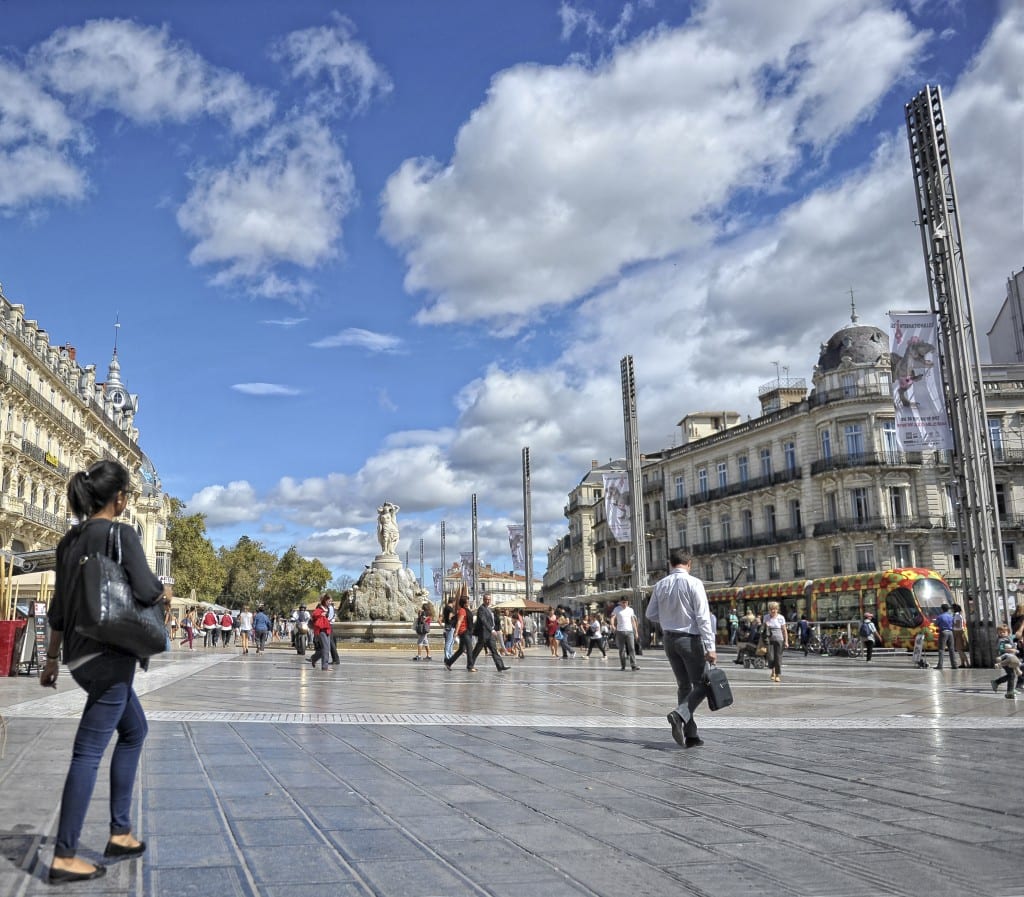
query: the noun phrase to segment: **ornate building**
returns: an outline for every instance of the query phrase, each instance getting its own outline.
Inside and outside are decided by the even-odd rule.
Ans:
[[[134,421],[140,400],[122,383],[116,343],[105,382],[97,381],[95,365],[80,366],[73,345],[52,346],[47,333],[36,321],[26,318],[24,306],[11,303],[0,288],[0,555],[15,559],[15,574],[22,554],[52,550],[70,525],[65,491],[70,474],[103,458],[119,461],[130,471],[134,494],[122,519],[136,528],[152,568],[169,582],[171,549],[166,530],[170,514],[170,499],[164,494],[155,468],[140,446]]]
[[[778,379],[760,388],[761,415],[742,422],[734,412],[700,412],[683,418],[681,445],[644,457],[642,470],[646,552],[651,583],[664,573],[669,549],[682,546],[694,559],[694,572],[708,583],[755,582],[808,578],[901,566],[930,567],[946,576],[954,588],[960,586],[960,549],[956,518],[956,497],[948,452],[903,452],[897,439],[892,394],[888,335],[879,328],[858,325],[855,318],[822,345],[809,392],[803,379]],[[1024,546],[1024,365],[985,365],[982,374],[995,469],[1003,554],[1011,591],[1024,584],[1020,549]],[[570,534],[550,550],[544,595],[547,601],[576,597],[629,586],[630,544],[609,540],[599,488],[580,494],[586,479],[569,496]],[[581,539],[581,558],[573,556],[574,533]],[[594,575],[570,578],[593,567]]]

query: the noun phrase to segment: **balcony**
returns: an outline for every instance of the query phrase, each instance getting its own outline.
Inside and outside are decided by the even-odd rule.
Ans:
[[[664,481],[662,477],[654,477],[643,480],[642,489],[643,494],[662,491],[664,486]]]
[[[669,512],[683,510],[689,506],[689,502],[688,498],[684,496],[685,497],[678,497],[667,501],[667,509]]]
[[[861,532],[918,529],[932,529],[943,525],[945,521],[924,517],[916,517],[908,515],[886,517],[869,516],[859,517],[843,517],[814,524],[814,537],[842,532]]]
[[[60,480],[65,481],[71,476],[71,471],[67,466],[60,463],[55,456],[46,452],[26,439],[13,433],[8,433],[3,445],[10,446],[31,460],[46,472],[57,476]]]
[[[876,386],[857,385],[859,386],[846,386],[831,390],[821,392],[813,390],[807,400],[812,407],[819,407],[837,402],[864,399],[876,399],[885,398],[891,401],[891,396]]]
[[[922,462],[922,453],[886,452],[861,452],[863,453],[838,454],[826,459],[820,459],[812,463],[812,474],[817,474],[829,471],[872,466],[920,466]]]

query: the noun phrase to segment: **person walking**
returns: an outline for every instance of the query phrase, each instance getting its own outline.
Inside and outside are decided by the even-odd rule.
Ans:
[[[600,618],[596,615],[592,615],[589,619],[587,627],[588,648],[586,656],[590,657],[595,647],[599,649],[603,659],[607,659],[607,652],[601,630],[601,623]]]
[[[450,597],[445,601],[442,611],[442,620],[444,635],[444,659],[447,661],[452,655],[454,648],[454,643],[456,638],[455,631],[455,623],[456,609],[454,599]]]
[[[944,652],[948,653],[951,669],[957,669],[958,665],[954,656],[953,623],[953,617],[948,604],[944,603],[940,607],[941,611],[934,622],[938,630],[938,655],[937,670],[943,670]]]
[[[865,612],[863,620],[860,629],[860,635],[863,640],[867,662],[871,662],[873,650],[877,643],[881,643],[881,636],[873,620],[873,616],[872,612]]]
[[[646,613],[647,620],[662,627],[664,642],[664,649],[677,683],[677,707],[667,715],[673,738],[681,747],[689,748],[703,746],[693,714],[708,693],[704,678],[705,664],[714,664],[717,658],[714,632],[710,610],[703,582],[690,574],[691,559],[678,549],[673,549],[669,555],[670,573],[655,584]]]
[[[1004,670],[1004,675],[993,680],[991,684],[994,692],[998,691],[999,686],[1003,683],[1007,683],[1006,699],[1015,700],[1016,696],[1015,689],[1016,682],[1020,674],[1021,662],[1014,639],[1008,626],[1001,623],[997,628],[996,665]]]
[[[240,642],[243,655],[248,654],[250,638],[252,632],[253,616],[246,605],[243,607],[238,616],[238,629],[240,636]]]
[[[954,650],[959,660],[960,666],[965,668],[971,666],[966,652],[968,647],[967,636],[966,623],[962,608],[959,604],[953,604],[952,609],[953,621],[952,625],[953,635]]]
[[[414,624],[417,637],[417,652],[414,661],[420,661],[421,650],[425,652],[425,660],[430,662],[431,658],[429,640],[429,633],[431,628],[433,608],[429,602],[424,602]]]
[[[509,669],[502,659],[495,637],[496,630],[500,636],[500,631],[491,605],[492,599],[489,594],[484,594],[481,606],[477,609],[475,627],[476,643],[473,649],[471,665],[474,670],[477,657],[485,648],[489,651],[498,671],[503,672]]]
[[[635,613],[630,606],[630,599],[624,595],[620,600],[612,615],[613,626],[620,659],[621,670],[625,671],[627,658],[633,671],[639,670],[636,660],[635,647],[638,636],[638,626]]]
[[[551,657],[557,659],[558,655],[558,636],[560,629],[557,615],[554,609],[551,609],[546,619],[546,634]]]
[[[454,629],[456,638],[458,642],[458,648],[452,656],[445,660],[445,668],[450,671],[454,663],[465,653],[468,672],[477,672],[473,662],[472,637],[473,615],[468,605],[470,599],[466,596],[461,596],[458,600]]]
[[[813,632],[812,627],[805,614],[802,615],[798,624],[798,632],[799,642],[805,657],[809,655],[809,647]]]
[[[781,682],[781,661],[783,652],[788,646],[788,631],[785,618],[779,613],[780,607],[778,602],[773,601],[768,604],[768,612],[763,621],[767,630],[768,646],[768,654],[767,661],[771,671],[770,680],[777,683]]]
[[[194,643],[196,624],[196,613],[194,608],[190,608],[187,612],[182,622],[181,628],[184,635],[179,644],[184,644],[187,640],[190,652],[194,650]]]
[[[40,685],[56,688],[61,650],[73,680],[86,692],[86,700],[72,750],[72,758],[63,789],[53,860],[48,875],[51,884],[97,879],[106,874],[106,867],[77,858],[76,853],[102,756],[115,730],[118,736],[110,761],[110,837],[103,856],[113,858],[139,856],[147,847],[133,835],[130,817],[136,772],[148,726],[143,709],[132,687],[138,659],[78,634],[76,629],[82,592],[81,563],[85,556],[105,553],[109,532],[128,504],[130,480],[127,470],[119,463],[104,459],[72,476],[67,488],[68,506],[79,520],[60,541],[56,551],[56,584],[47,615],[50,630],[46,661],[40,672]],[[149,567],[140,542],[132,526],[120,526],[121,563],[136,601],[151,607],[163,599],[164,587]]]
[[[226,647],[231,644],[232,632],[234,625],[234,620],[230,611],[225,610],[220,619],[220,635],[222,646]]]
[[[257,656],[262,655],[264,653],[269,635],[272,627],[272,622],[266,613],[263,605],[259,605],[256,613],[253,618],[253,630]]]
[[[332,601],[331,594],[325,593],[312,613],[312,622],[314,635],[317,642],[317,649],[320,653],[321,669],[326,672],[332,669],[331,639],[332,631],[332,625],[328,608]]]
[[[218,616],[212,608],[207,608],[203,617],[202,626],[204,633],[204,647],[216,647],[219,629]]]

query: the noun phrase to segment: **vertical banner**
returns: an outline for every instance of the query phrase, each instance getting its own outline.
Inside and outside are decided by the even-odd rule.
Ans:
[[[610,530],[615,539],[620,542],[627,542],[631,540],[631,500],[628,474],[625,470],[603,474],[603,486],[604,490],[606,519]]]
[[[936,315],[928,313],[890,313],[892,388],[897,435],[903,451],[942,450],[953,448],[953,441],[944,396],[938,348],[938,339]]]
[[[444,585],[444,569],[433,568],[432,571],[434,593],[443,599],[445,598],[443,593]]]
[[[465,585],[470,594],[473,592],[475,576],[474,556],[472,551],[460,553],[462,576]]]
[[[526,558],[525,529],[523,525],[508,525],[509,540],[510,548],[513,564],[512,568],[514,572],[525,572],[526,566]]]

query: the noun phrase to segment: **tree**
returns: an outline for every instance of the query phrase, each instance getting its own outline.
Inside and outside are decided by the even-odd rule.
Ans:
[[[274,612],[287,613],[302,603],[310,604],[315,602],[330,580],[332,574],[319,559],[308,560],[300,556],[295,546],[291,546],[279,560],[270,578],[266,592],[266,603]]]
[[[188,596],[193,588],[200,599],[212,600],[220,594],[224,578],[224,571],[211,542],[206,536],[205,516],[201,514],[184,515],[185,504],[178,499],[171,497],[171,517],[168,524],[167,539],[172,545],[171,574],[175,580],[174,591],[178,596]]]
[[[232,548],[222,547],[218,553],[225,575],[220,596],[221,603],[226,603],[234,607],[245,605],[253,607],[264,601],[264,594],[277,561],[276,556],[248,536],[242,536]]]

